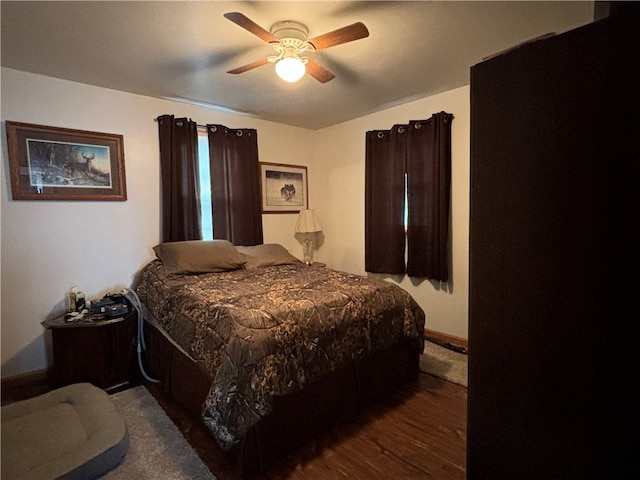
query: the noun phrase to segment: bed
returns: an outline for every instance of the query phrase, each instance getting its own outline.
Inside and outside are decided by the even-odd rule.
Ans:
[[[307,266],[277,243],[238,248],[225,240],[164,243],[155,247],[157,258],[145,265],[137,276],[133,287],[143,305],[146,339],[145,363],[151,374],[161,381],[165,392],[202,419],[222,450],[227,451],[240,474],[262,472],[277,458],[336,423],[352,420],[362,408],[417,376],[420,353],[423,349],[424,312],[407,292],[389,282],[334,270],[318,265]]]

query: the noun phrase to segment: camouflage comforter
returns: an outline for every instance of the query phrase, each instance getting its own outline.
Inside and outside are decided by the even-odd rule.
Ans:
[[[222,447],[228,449],[242,438],[249,428],[270,412],[273,396],[287,394],[373,352],[380,351],[407,339],[415,344],[416,351],[422,351],[422,335],[425,319],[424,313],[408,293],[392,283],[315,266],[309,267],[303,264],[275,266],[196,275],[167,276],[160,261],[154,260],[142,269],[134,287],[142,302],[171,337],[208,372],[213,381],[202,413],[204,421]]]

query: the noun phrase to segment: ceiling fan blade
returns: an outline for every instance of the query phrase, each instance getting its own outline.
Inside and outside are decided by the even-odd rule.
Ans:
[[[306,64],[306,70],[310,75],[321,83],[325,83],[335,78],[335,75],[325,68],[313,60],[309,58]]]
[[[266,42],[279,42],[279,39],[268,31],[251,20],[243,14],[238,12],[230,12],[224,14],[224,17],[235,23]]]
[[[316,51],[321,50],[338,45],[360,39],[365,38],[369,36],[369,32],[365,25],[361,22],[358,22],[341,28],[312,38],[307,41],[315,47]]]
[[[265,65],[269,63],[267,59],[265,58],[245,65],[234,69],[227,72],[227,73],[234,74],[238,74],[243,73],[258,67]]]

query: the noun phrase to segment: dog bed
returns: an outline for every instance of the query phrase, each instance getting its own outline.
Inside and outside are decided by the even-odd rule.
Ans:
[[[89,383],[78,383],[61,388],[40,396],[5,406],[1,410],[2,459],[1,466],[1,476],[3,480],[72,479],[93,479],[116,467],[122,460],[128,448],[128,434],[124,419],[107,393]]]

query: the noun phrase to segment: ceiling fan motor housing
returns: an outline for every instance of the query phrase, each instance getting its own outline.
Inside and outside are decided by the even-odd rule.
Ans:
[[[306,42],[308,35],[308,28],[303,24],[299,22],[291,20],[286,20],[274,23],[271,28],[270,33],[272,34],[281,40],[286,39],[294,39]]]
[[[271,42],[272,46],[278,55],[266,58],[270,62],[276,62],[283,58],[295,58],[303,63],[307,63],[307,59],[301,59],[300,55],[307,51],[313,51],[314,47],[307,41],[308,34],[308,30],[306,26],[299,22],[290,20],[276,22],[272,25],[270,33],[278,38],[280,42]]]

